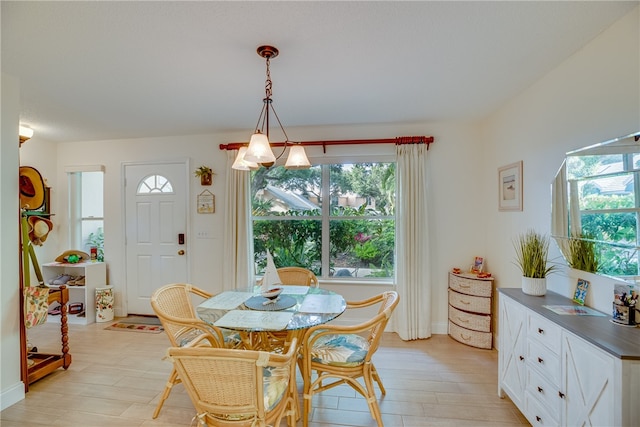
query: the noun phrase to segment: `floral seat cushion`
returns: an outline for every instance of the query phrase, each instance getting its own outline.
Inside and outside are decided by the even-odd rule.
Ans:
[[[311,357],[313,362],[329,365],[340,366],[356,366],[363,363],[369,349],[369,342],[361,336],[356,334],[333,334],[323,336],[316,341],[311,350]]]
[[[240,334],[236,331],[226,329],[222,329],[225,347],[230,348],[234,348],[241,344],[242,340]],[[202,332],[196,329],[192,329],[185,333],[184,333],[177,338],[178,344],[181,348],[187,345],[202,334]]]

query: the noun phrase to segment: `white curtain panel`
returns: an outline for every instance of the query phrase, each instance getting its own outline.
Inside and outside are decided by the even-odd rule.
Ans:
[[[252,234],[251,212],[250,205],[250,172],[235,170],[228,167],[226,179],[227,185],[225,207],[225,221],[226,225],[224,247],[223,290],[240,289],[244,290],[256,282],[253,270],[253,246],[250,238]],[[232,165],[237,154],[237,150],[227,150],[228,164]]]
[[[567,210],[569,205],[568,189],[566,183],[566,177],[567,173],[565,161],[561,166],[552,185],[552,195],[553,193],[552,208],[551,233],[554,236],[568,237],[569,219]],[[567,248],[568,240],[562,240],[558,242],[564,253]]]
[[[397,205],[398,219],[396,225],[396,236],[397,258],[396,262],[397,288],[400,298],[395,314],[395,330],[403,340],[409,340],[427,338],[431,336],[431,291],[428,216],[429,193],[428,188],[428,144],[402,144],[397,146],[397,170],[396,175],[398,191],[397,196]]]

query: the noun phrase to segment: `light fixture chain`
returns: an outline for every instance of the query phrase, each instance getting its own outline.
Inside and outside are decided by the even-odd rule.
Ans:
[[[270,59],[268,56],[266,59],[266,76],[265,89],[266,99],[270,99],[272,95],[272,82],[270,74]]]

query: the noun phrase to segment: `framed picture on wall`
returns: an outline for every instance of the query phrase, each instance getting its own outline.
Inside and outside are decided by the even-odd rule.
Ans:
[[[211,214],[215,213],[215,196],[209,190],[205,190],[197,196],[197,212],[200,214]]]
[[[499,168],[498,172],[499,188],[498,186],[499,206],[499,211],[523,211],[523,193],[522,176],[523,162],[519,161]]]

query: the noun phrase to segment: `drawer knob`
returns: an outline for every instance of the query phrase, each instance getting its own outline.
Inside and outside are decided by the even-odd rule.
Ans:
[[[542,328],[538,328],[538,333],[540,334],[544,334],[544,330]]]
[[[538,357],[538,363],[542,364],[543,362],[544,364],[544,360],[542,358]]]
[[[536,421],[541,422],[542,422],[542,418],[538,416],[536,416]]]
[[[563,399],[565,398],[565,394],[559,391],[558,393],[559,397]]]
[[[470,321],[467,319],[463,319],[459,317],[456,317],[456,319],[460,322],[467,323]]]
[[[519,358],[522,362],[523,361],[525,360],[524,356],[520,355]]]
[[[466,338],[463,334],[461,334],[461,338],[466,341],[469,341],[471,338],[471,336],[467,336]]]
[[[539,393],[543,393],[543,391],[544,391],[542,387],[538,386],[537,389]]]

